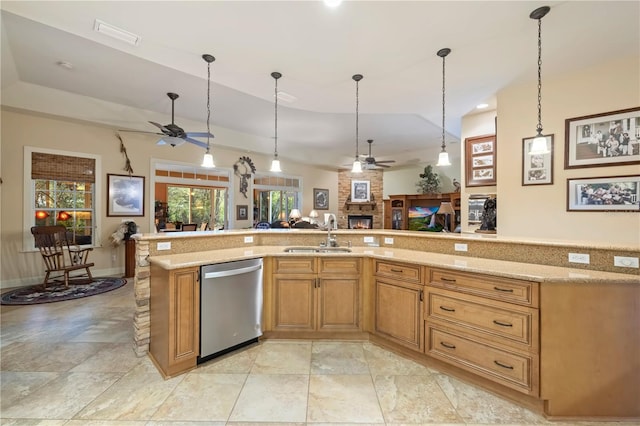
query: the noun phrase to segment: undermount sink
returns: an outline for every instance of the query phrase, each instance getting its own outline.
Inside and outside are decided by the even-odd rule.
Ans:
[[[308,246],[310,247],[304,246],[306,247],[288,247],[284,249],[284,252],[289,253],[349,253],[352,251],[350,248],[342,247],[314,247]]]

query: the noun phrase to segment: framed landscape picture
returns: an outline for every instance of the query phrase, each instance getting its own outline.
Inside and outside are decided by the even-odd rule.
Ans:
[[[529,154],[534,138],[523,138],[523,153],[522,176],[522,185],[542,185],[553,184],[553,135],[545,135],[547,146],[550,151],[546,154]]]
[[[466,175],[466,186],[470,187],[477,186],[490,186],[495,185],[497,181],[496,174],[496,144],[497,140],[495,135],[487,135],[485,136],[473,137],[465,139],[465,149],[466,165],[465,169]]]
[[[627,211],[640,212],[639,196],[640,188],[640,175],[633,176],[619,176],[573,179],[567,179],[567,211]]]
[[[144,216],[144,188],[145,176],[139,176],[119,175],[113,174],[107,174],[108,199],[107,200],[107,216],[122,216],[126,217],[139,216]]]
[[[565,169],[636,164],[640,164],[640,107],[573,118],[565,119]]]

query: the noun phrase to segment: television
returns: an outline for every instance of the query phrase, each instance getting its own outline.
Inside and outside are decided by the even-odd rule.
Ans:
[[[437,223],[436,222],[436,214],[440,206],[434,207],[421,207],[417,206],[408,208],[408,230],[419,231],[425,231],[438,232],[442,231],[442,225]]]

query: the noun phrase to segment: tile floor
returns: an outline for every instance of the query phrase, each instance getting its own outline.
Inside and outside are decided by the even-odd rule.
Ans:
[[[132,348],[133,284],[129,284],[115,291],[83,299],[49,304],[15,307],[1,306],[1,384],[0,425],[183,426],[279,424],[284,425],[452,425],[501,424],[524,425],[549,423],[538,415],[439,372],[420,365],[367,342],[303,341],[266,341],[230,355],[201,365],[195,371],[164,381],[147,357],[136,358]]]

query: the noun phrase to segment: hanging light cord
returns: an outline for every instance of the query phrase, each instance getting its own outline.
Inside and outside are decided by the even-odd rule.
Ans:
[[[275,153],[274,157],[277,161],[278,157],[278,78],[275,78],[275,89],[274,93],[275,99],[275,138],[274,136],[275,142]]]
[[[359,158],[359,149],[358,145],[359,135],[358,131],[359,127],[359,80],[356,80],[356,141],[355,139],[356,145],[356,153],[355,160],[357,161]]]
[[[541,92],[542,88],[541,79],[541,68],[542,64],[541,51],[542,46],[541,33],[541,23],[542,19],[540,17],[538,20],[538,87],[537,85],[538,91],[538,102],[537,106],[538,110],[538,123],[536,128],[538,135],[541,135],[543,130],[541,122]]]
[[[442,70],[443,68],[442,75],[443,76],[442,83],[442,143],[441,147],[443,152],[445,152],[446,145],[445,144],[445,61],[446,55],[442,57],[443,61],[442,62]]]
[[[211,152],[210,151],[210,116],[211,112],[210,95],[210,86],[211,74],[210,69],[211,63],[207,61],[207,76],[208,74],[207,83],[207,153]]]

